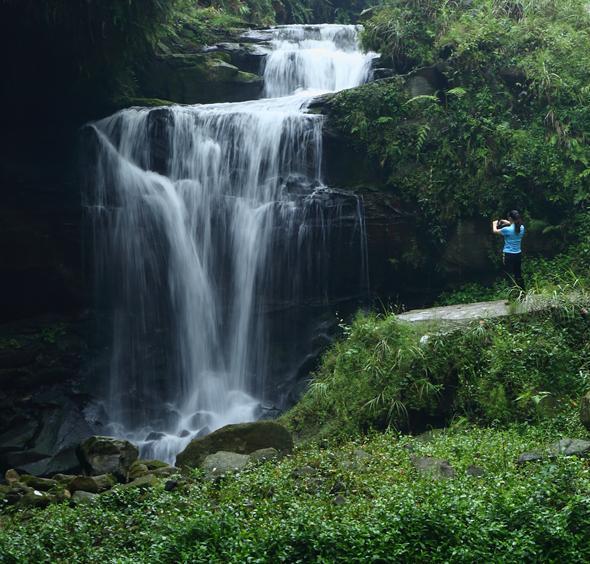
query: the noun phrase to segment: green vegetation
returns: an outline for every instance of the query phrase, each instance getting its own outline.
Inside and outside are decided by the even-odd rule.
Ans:
[[[567,295],[580,289],[590,287],[590,215],[586,213],[579,213],[567,227],[569,232],[568,237],[575,241],[562,252],[551,258],[539,256],[533,257],[525,257],[523,268],[528,287],[541,294]],[[502,280],[497,282],[490,286],[485,286],[475,283],[469,283],[442,293],[437,300],[437,305],[447,305],[499,299],[511,299],[515,297],[515,289]]]
[[[161,484],[140,489],[117,489],[76,507],[65,501],[42,509],[7,506],[0,487],[0,562],[165,562],[502,561],[587,561],[590,557],[590,470],[586,459],[553,456],[524,466],[515,463],[523,451],[541,451],[563,437],[588,438],[577,418],[578,398],[590,388],[590,215],[590,154],[586,132],[590,130],[590,71],[586,62],[590,47],[590,14],[583,0],[387,0],[367,19],[364,46],[378,51],[399,75],[339,94],[329,103],[333,125],[379,172],[375,188],[386,191],[415,213],[428,258],[442,248],[459,220],[498,217],[514,206],[523,210],[528,231],[551,255],[526,258],[524,268],[531,293],[523,299],[545,306],[538,311],[505,319],[483,320],[462,327],[402,324],[394,315],[359,314],[325,356],[301,402],[281,418],[302,441],[293,456],[247,468],[240,474],[209,482],[199,471],[187,472],[171,492]],[[244,25],[320,21],[355,21],[365,1],[266,0],[47,2],[5,1],[11,13],[27,15],[13,31],[2,25],[10,42],[36,36],[31,46],[40,74],[23,81],[23,104],[39,98],[38,81],[48,85],[39,112],[58,102],[54,115],[86,116],[116,98],[157,107],[166,100],[136,98],[133,70],[150,51],[219,41]],[[489,287],[469,284],[439,296],[439,304],[512,297],[510,288],[501,282]],[[457,476],[439,480],[417,471],[413,456],[448,459]],[[67,328],[55,323],[30,336],[43,345],[56,345]],[[0,350],[23,348],[28,340],[0,338]],[[30,53],[10,63],[23,76]],[[411,80],[419,76],[432,84],[424,93]],[[445,427],[426,436],[409,436],[433,428]],[[20,98],[19,91],[4,94],[4,101]]]
[[[561,437],[564,432],[581,433],[575,423],[563,419],[544,426],[514,425],[502,430],[457,427],[423,441],[388,433],[341,445],[338,449],[309,446],[281,462],[264,464],[218,482],[205,481],[195,472],[175,492],[165,492],[161,486],[146,490],[123,490],[101,495],[96,503],[71,507],[65,503],[42,510],[10,511],[0,518],[0,551],[2,562],[281,562],[420,561],[439,562],[480,560],[511,562],[534,561],[542,557],[548,561],[584,561],[590,557],[590,494],[590,478],[587,463],[577,458],[560,458],[518,467],[515,460],[525,450],[542,448]],[[433,456],[447,459],[457,472],[455,479],[441,480],[419,474],[412,465],[411,456]],[[474,464],[484,473],[481,477],[468,476],[467,469]]]
[[[552,252],[565,249],[574,234],[573,219],[586,208],[590,194],[590,150],[585,138],[590,128],[590,68],[584,62],[590,49],[590,15],[585,1],[573,0],[510,1],[506,0],[443,1],[425,0],[387,0],[366,23],[364,46],[382,53],[384,58],[398,73],[411,73],[429,81],[432,88],[421,91],[406,75],[387,79],[336,95],[331,106],[331,121],[359,152],[366,155],[381,174],[378,188],[394,194],[409,209],[415,210],[419,229],[428,235],[429,256],[444,244],[459,218],[495,218],[514,208],[523,210],[530,234]]]
[[[373,429],[392,427],[402,430],[421,431],[429,425],[441,426],[458,417],[484,424],[537,420],[567,410],[590,385],[590,321],[584,311],[590,301],[586,294],[582,293],[575,298],[537,298],[546,309],[520,316],[475,322],[467,327],[438,326],[427,327],[399,322],[394,315],[359,314],[350,327],[344,325],[345,339],[335,344],[326,355],[306,395],[283,419],[301,438],[345,436]]]

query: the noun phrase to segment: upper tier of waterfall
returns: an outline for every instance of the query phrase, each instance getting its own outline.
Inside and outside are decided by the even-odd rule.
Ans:
[[[308,102],[319,93],[355,86],[367,80],[372,55],[359,51],[356,26],[281,26],[258,33],[268,54],[264,71],[266,98],[246,102],[147,109],[129,108],[94,124],[93,190],[87,202],[93,221],[98,295],[111,325],[110,361],[104,377],[106,405],[113,433],[130,438],[141,446],[144,455],[171,461],[191,438],[229,423],[256,419],[261,399],[281,400],[268,391],[275,367],[272,338],[277,326],[269,322],[269,312],[280,303],[293,305],[330,298],[329,264],[340,247],[358,260],[353,268],[359,288],[366,284],[362,203],[356,198],[328,198],[321,180],[322,116],[304,113]],[[309,355],[294,333],[284,358]],[[294,324],[292,315],[285,312],[283,323]]]

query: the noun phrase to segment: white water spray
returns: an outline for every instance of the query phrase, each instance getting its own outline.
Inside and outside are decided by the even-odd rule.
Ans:
[[[267,387],[270,369],[269,330],[265,313],[273,299],[296,303],[311,280],[326,296],[329,292],[319,279],[331,230],[342,214],[340,207],[327,205],[326,189],[321,182],[322,116],[304,113],[314,95],[355,86],[366,80],[373,55],[360,53],[355,26],[283,26],[256,33],[266,38],[265,99],[239,103],[125,110],[94,124],[96,152],[94,191],[89,206],[94,220],[98,282],[112,320],[112,339],[106,404],[113,434],[129,438],[141,446],[142,455],[169,461],[193,438],[229,423],[254,420]],[[359,232],[363,230],[362,210],[358,201],[354,212]],[[358,265],[361,280],[366,265]]]

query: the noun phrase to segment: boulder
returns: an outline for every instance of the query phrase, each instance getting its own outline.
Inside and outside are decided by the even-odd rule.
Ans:
[[[93,476],[76,476],[70,481],[67,487],[68,490],[73,493],[76,491],[84,491],[92,493],[99,493],[110,489],[118,482],[112,474],[103,474],[105,475]]]
[[[95,493],[87,492],[82,490],[78,490],[73,494],[71,499],[73,503],[77,504],[92,503],[96,502],[99,496]]]
[[[5,479],[8,484],[12,484],[16,482],[19,482],[20,478],[20,476],[16,470],[12,469],[8,469],[5,473]]]
[[[23,475],[20,479],[21,482],[26,485],[35,489],[35,490],[46,491],[57,486],[59,481],[53,479],[49,479],[37,477],[32,475]]]
[[[19,501],[17,505],[24,507],[45,507],[53,501],[53,497],[49,495],[44,494],[37,490],[32,491],[34,492],[27,493],[22,496]]]
[[[129,480],[133,480],[142,476],[149,473],[149,469],[147,465],[143,464],[141,461],[137,460],[131,465],[129,469],[128,476]]]
[[[337,506],[341,506],[346,504],[346,499],[345,497],[341,495],[338,495],[333,498],[332,503]]]
[[[293,440],[290,433],[284,426],[272,421],[258,421],[260,422],[228,425],[204,437],[192,440],[182,452],[176,457],[176,466],[201,467],[207,456],[221,451],[242,454],[249,454],[261,449],[274,448],[281,454],[292,452],[293,446]]]
[[[59,473],[52,476],[52,479],[58,481],[58,482],[63,484],[67,484],[73,480],[76,476],[77,475],[69,474],[65,474]]]
[[[136,460],[130,467],[128,474],[128,479],[133,480],[149,473],[153,473],[154,475],[169,476],[179,471],[174,467],[169,465],[164,462],[157,460]]]
[[[91,476],[76,476],[68,485],[68,489],[72,494],[78,491],[82,491],[92,493],[98,493],[98,486]]]
[[[260,449],[252,452],[250,455],[250,462],[263,462],[278,459],[280,456],[279,452],[274,448],[270,447],[268,448]]]
[[[436,479],[447,479],[455,477],[455,471],[448,461],[431,457],[412,457],[412,464],[418,472],[424,475],[430,476]]]
[[[590,441],[578,439],[571,439],[567,438],[559,441],[550,446],[549,450],[550,454],[555,455],[573,456],[586,457],[590,455]]]
[[[479,467],[474,465],[470,465],[466,470],[466,474],[473,477],[483,477],[485,474],[485,470]]]
[[[168,492],[172,491],[178,488],[179,482],[176,480],[169,480],[165,482],[164,490]]]
[[[11,466],[29,474],[46,476],[61,472],[70,472],[79,470],[79,462],[76,456],[76,449],[80,442],[93,434],[91,425],[87,422],[81,406],[77,401],[63,397],[64,393],[59,386],[33,395],[36,403],[31,405],[30,410],[35,416],[36,431],[31,440],[23,442],[26,436],[16,432],[14,441],[9,441],[0,446],[5,448],[5,453],[0,447],[0,466]],[[32,423],[28,422],[24,425],[29,428]]]
[[[580,420],[583,426],[590,432],[590,391],[581,397],[580,404]]]
[[[144,465],[150,470],[154,470],[162,468],[167,468],[170,466],[167,463],[159,460],[143,460],[137,461]]]
[[[302,466],[304,467],[295,468],[291,473],[292,478],[297,479],[304,479],[316,476],[318,474],[318,470],[310,466]]]
[[[371,458],[371,455],[362,449],[356,448],[352,453],[352,455],[348,456],[341,462],[341,466],[343,470],[353,472],[358,471],[362,471],[366,466],[368,462]]]
[[[211,479],[229,474],[236,473],[243,469],[250,462],[250,456],[231,452],[220,451],[213,454],[208,455],[204,460],[201,466],[205,473],[206,478]]]
[[[147,474],[136,479],[120,487],[125,489],[138,488],[150,488],[158,484],[159,482],[158,478],[152,474]]]
[[[98,436],[93,436],[81,444],[77,451],[78,457],[83,468],[87,474],[95,476],[105,474],[113,474],[121,479],[125,480],[130,467],[133,463],[138,458],[139,452],[137,447],[128,441],[110,437]]]
[[[525,452],[520,455],[517,461],[517,465],[522,465],[531,462],[535,462],[543,460],[543,455],[537,452]]]
[[[179,472],[178,468],[171,466],[167,466],[163,467],[157,468],[153,470],[150,470],[150,473],[158,477],[168,477],[179,473]]]

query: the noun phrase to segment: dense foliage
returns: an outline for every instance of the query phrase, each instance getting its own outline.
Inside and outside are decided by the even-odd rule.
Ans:
[[[586,139],[590,126],[590,68],[584,63],[590,48],[590,14],[583,0],[542,0],[538,1],[498,0],[389,0],[365,23],[364,46],[379,52],[398,73],[409,73],[429,79],[433,91],[416,94],[406,77],[394,77],[339,94],[332,104],[332,121],[359,151],[368,155],[384,181],[379,188],[391,191],[409,208],[417,210],[418,223],[434,242],[445,242],[450,227],[461,217],[497,217],[514,208],[523,209],[531,233],[552,235],[555,249],[568,234],[573,217],[586,208],[590,194],[590,150]]]
[[[177,490],[167,493],[162,486],[147,490],[121,490],[102,495],[94,504],[71,507],[66,503],[41,510],[18,511],[0,516],[0,558],[3,563],[30,562],[327,562],[343,561],[463,562],[580,561],[590,559],[590,477],[587,462],[576,458],[560,458],[518,467],[515,460],[524,450],[542,449],[565,434],[581,435],[582,431],[564,418],[541,427],[512,426],[505,430],[455,428],[422,441],[389,433],[331,448],[306,447],[280,463],[270,462],[217,482],[205,481],[196,473],[186,478]],[[439,480],[414,470],[411,456],[435,456],[449,460],[458,475],[453,479]],[[468,475],[467,468],[476,464],[483,476]]]
[[[346,435],[374,428],[382,429],[389,426],[404,430],[420,431],[430,424],[442,425],[459,416],[485,424],[540,419],[568,408],[590,385],[590,320],[583,307],[588,307],[588,298],[583,294],[573,302],[557,297],[555,302],[538,301],[536,305],[547,304],[548,309],[526,315],[497,320],[481,320],[459,330],[446,326],[419,327],[399,322],[394,315],[361,315],[349,326],[344,326],[346,338],[336,344],[325,356],[308,392],[285,418],[289,425],[304,436]]]

